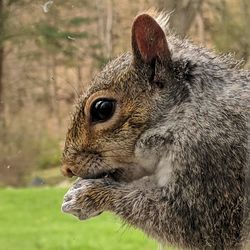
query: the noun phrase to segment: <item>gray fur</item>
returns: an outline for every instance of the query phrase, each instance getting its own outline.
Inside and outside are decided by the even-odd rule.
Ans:
[[[82,165],[76,162],[76,155],[83,149],[81,121],[81,113],[87,97],[101,89],[120,90],[137,107],[150,106],[142,115],[146,116],[143,124],[134,122],[135,116],[140,116],[140,112],[135,110],[128,121],[130,129],[121,129],[124,134],[109,135],[112,139],[114,154],[118,154],[117,148],[121,147],[131,160],[130,164],[109,161],[109,168],[122,167],[122,179],[80,180],[77,185],[77,195],[85,198],[77,199],[74,189],[69,191],[63,206],[64,211],[76,215],[75,210],[79,211],[77,216],[82,218],[96,207],[96,211],[108,210],[118,215],[127,222],[139,228],[164,244],[171,243],[182,248],[195,249],[241,249],[247,241],[249,229],[249,126],[250,92],[250,72],[239,68],[239,64],[230,57],[218,56],[204,48],[196,46],[186,40],[181,40],[170,34],[167,39],[171,55],[171,64],[166,67],[156,63],[156,80],[165,86],[159,89],[147,80],[151,70],[146,65],[133,64],[133,55],[127,53],[112,61],[94,80],[88,92],[79,100],[72,124],[68,134],[64,154],[64,163]],[[100,140],[100,145],[105,145],[107,136]],[[100,163],[97,169],[105,169],[105,165]],[[69,206],[69,194],[74,195]],[[98,198],[89,199],[94,192]],[[85,174],[78,174],[85,179]]]

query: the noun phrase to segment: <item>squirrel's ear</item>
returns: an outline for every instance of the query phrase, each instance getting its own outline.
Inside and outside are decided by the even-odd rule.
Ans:
[[[137,16],[134,21],[132,27],[132,48],[135,62],[139,62],[149,64],[153,63],[157,60],[163,63],[171,61],[171,57],[167,42],[166,37],[164,32],[158,23],[150,15],[146,14],[142,14]]]

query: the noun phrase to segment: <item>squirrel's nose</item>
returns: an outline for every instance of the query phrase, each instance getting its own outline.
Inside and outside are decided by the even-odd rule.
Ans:
[[[69,177],[73,177],[74,175],[73,171],[71,170],[69,166],[65,165],[64,164],[61,168],[61,171],[64,176]]]

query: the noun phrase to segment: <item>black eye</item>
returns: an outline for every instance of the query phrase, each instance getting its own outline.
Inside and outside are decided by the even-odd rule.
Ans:
[[[106,121],[111,118],[114,113],[116,104],[115,100],[107,99],[98,99],[92,104],[91,109],[91,121],[94,122],[102,122]]]

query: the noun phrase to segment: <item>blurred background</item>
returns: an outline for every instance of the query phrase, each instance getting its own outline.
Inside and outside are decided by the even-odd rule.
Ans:
[[[119,1],[115,0],[48,0],[0,0],[0,188],[0,223],[5,221],[6,225],[18,222],[9,211],[16,211],[16,205],[34,209],[34,204],[49,207],[56,213],[60,213],[60,204],[63,194],[66,189],[60,188],[68,185],[68,180],[62,177],[59,170],[61,154],[70,114],[74,102],[77,97],[88,85],[93,75],[101,69],[105,63],[125,51],[130,50],[130,30],[133,19],[137,14],[152,7],[160,10],[173,11],[170,21],[170,28],[181,37],[188,37],[195,42],[216,50],[220,53],[233,53],[237,59],[243,59],[244,68],[250,68],[250,1],[246,0],[128,0]],[[14,240],[12,247],[8,248],[9,240],[7,235],[14,232],[5,231],[5,227],[1,226],[0,237],[0,245],[7,249],[19,249]],[[38,231],[34,238],[34,245],[25,249],[58,249],[46,245],[46,240],[37,243]],[[101,249],[100,246],[90,246],[83,248],[74,247],[69,239],[64,245],[57,245],[59,249]],[[24,220],[39,224],[34,217],[41,217],[36,209],[34,215]],[[138,243],[142,248],[133,246],[123,249],[153,249]],[[44,211],[45,224],[51,221],[50,213]],[[36,186],[46,187],[44,191],[31,189]],[[72,224],[72,229],[67,235],[74,234],[76,226]],[[64,217],[58,214],[57,221],[62,222]],[[41,204],[42,200],[37,196],[37,191],[46,202]],[[59,227],[63,227],[59,222],[56,233],[60,235]],[[19,187],[18,191],[5,187]],[[19,220],[21,229],[24,225],[23,221]],[[28,230],[37,224],[29,224]],[[65,226],[70,229],[71,221]],[[17,243],[20,238],[14,237]],[[52,231],[49,226],[48,234]],[[23,238],[27,237],[26,233]]]
[[[26,0],[0,0],[0,185],[22,186],[31,185],[36,185],[40,183],[57,184],[65,179],[60,176],[59,168],[62,149],[70,112],[75,99],[88,85],[92,77],[108,61],[121,53],[130,49],[130,30],[133,19],[139,12],[153,7],[160,10],[173,11],[170,23],[172,29],[181,36],[187,36],[195,42],[214,49],[220,52],[229,52],[234,53],[236,58],[244,60],[245,67],[250,67],[250,0],[141,0],[137,1],[127,0],[122,1],[108,0],[71,0],[67,1],[57,0],[52,1]]]

